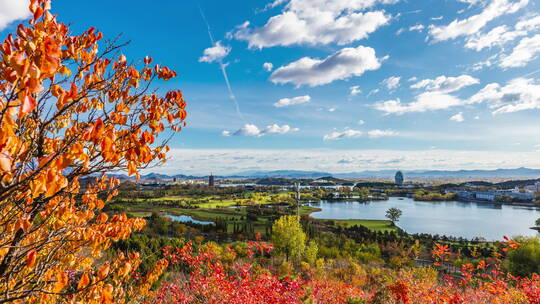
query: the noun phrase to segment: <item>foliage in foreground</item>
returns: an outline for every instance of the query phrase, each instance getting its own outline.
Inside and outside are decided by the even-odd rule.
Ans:
[[[302,262],[297,269],[285,261],[276,268],[271,265],[263,266],[273,255],[273,247],[267,243],[257,241],[248,243],[246,248],[221,247],[212,243],[196,248],[191,242],[180,248],[164,247],[164,255],[170,263],[171,276],[158,289],[146,303],[276,303],[291,304],[295,303],[392,304],[428,304],[437,303],[460,304],[464,303],[525,304],[537,304],[540,300],[540,276],[535,274],[530,277],[523,278],[515,277],[502,271],[501,264],[506,251],[515,249],[520,245],[510,240],[504,244],[495,264],[491,265],[481,262],[476,265],[465,264],[459,275],[449,276],[442,271],[446,258],[451,254],[446,245],[436,245],[432,253],[440,266],[425,268],[405,268],[397,270],[388,268],[359,265],[353,262],[324,261],[320,260],[313,264]]]
[[[148,92],[151,82],[156,78],[167,80],[175,76],[175,72],[165,67],[151,65],[151,57],[132,65],[119,51],[119,46],[110,41],[100,48],[98,44],[103,35],[92,28],[80,35],[73,35],[65,24],[59,23],[51,13],[49,0],[31,0],[29,9],[33,13],[28,26],[19,24],[16,35],[9,34],[0,47],[0,302],[43,303],[79,302],[90,303],[118,303],[130,301],[146,292],[168,262],[163,259],[137,283],[128,275],[140,264],[138,253],[118,254],[111,258],[104,257],[103,252],[115,241],[128,238],[132,232],[143,228],[145,221],[119,214],[110,217],[101,210],[116,193],[115,188],[120,181],[101,175],[116,170],[127,170],[130,175],[138,175],[137,170],[159,160],[165,160],[166,145],[157,143],[158,136],[165,130],[179,131],[186,114],[184,101],[180,91],[171,91],[162,96]],[[102,176],[89,184],[88,178]]]

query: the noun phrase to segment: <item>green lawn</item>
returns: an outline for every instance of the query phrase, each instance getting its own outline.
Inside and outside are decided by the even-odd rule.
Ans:
[[[258,196],[254,199],[247,199],[243,198],[233,199],[222,199],[218,196],[209,196],[197,198],[193,198],[182,196],[168,196],[164,197],[143,199],[145,198],[135,198],[131,199],[121,198],[116,201],[116,203],[120,203],[129,204],[130,202],[136,204],[141,204],[156,203],[161,204],[173,202],[188,204],[193,207],[213,209],[216,208],[228,207],[238,205],[247,205],[270,204],[271,202],[270,197],[266,196]]]
[[[394,226],[393,226],[391,221],[387,220],[369,220],[357,219],[354,219],[350,220],[332,220],[338,224],[343,225],[346,227],[348,227],[356,225],[361,225],[366,227],[373,231],[395,231],[398,229]]]

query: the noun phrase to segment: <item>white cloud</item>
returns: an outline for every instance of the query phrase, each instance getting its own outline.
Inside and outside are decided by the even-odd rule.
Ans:
[[[204,62],[211,63],[216,61],[220,61],[224,58],[230,53],[231,49],[231,47],[221,45],[221,41],[217,41],[214,46],[209,48],[205,49],[203,53],[203,56],[199,58],[199,62]]]
[[[364,125],[365,123],[365,121],[363,120],[358,120],[357,123],[359,125]]]
[[[513,40],[520,36],[526,35],[527,31],[511,31],[507,26],[503,25],[492,29],[488,33],[475,36],[468,39],[465,47],[479,51],[485,48],[490,48],[494,46],[501,46],[508,42]]]
[[[438,149],[414,150],[377,150],[355,149],[345,150],[327,149],[193,149],[172,149],[168,154],[169,158],[166,165],[146,171],[167,174],[183,174],[206,175],[210,172],[221,175],[233,174],[237,172],[252,170],[284,170],[282,169],[317,171],[336,173],[354,172],[366,170],[395,170],[399,168],[403,170],[445,170],[515,168],[524,166],[535,168],[540,168],[540,159],[536,151],[523,152],[495,151],[446,150]],[[337,162],[342,159],[348,162]]]
[[[357,138],[361,137],[365,135],[370,138],[374,139],[384,137],[392,136],[396,136],[400,133],[392,130],[384,130],[376,129],[368,131],[365,133],[359,130],[350,129],[346,129],[340,132],[336,131],[331,133],[324,136],[322,140],[337,140],[349,138]],[[363,120],[362,123],[363,125]]]
[[[267,126],[265,130],[262,131],[262,134],[285,134],[289,132],[293,132],[298,131],[300,130],[297,128],[292,128],[288,125],[286,125],[280,126],[276,124],[272,124],[272,125]]]
[[[278,101],[279,102],[274,103],[274,106],[277,107],[284,107],[299,104],[306,103],[310,102],[311,98],[309,95],[304,95],[306,96],[300,96],[292,98],[283,98]]]
[[[260,129],[255,125],[251,124],[245,124],[243,127],[233,133],[234,136],[251,136],[258,137],[262,136]]]
[[[357,84],[356,86],[352,86],[349,88],[350,92],[350,95],[353,96],[357,95],[362,92],[359,86]]]
[[[425,27],[425,26],[421,24],[419,24],[409,27],[409,31],[415,31],[422,32]]]
[[[501,86],[497,83],[492,83],[487,85],[476,94],[469,98],[468,103],[488,102],[493,110],[493,114],[498,114],[509,113],[526,110],[536,109],[540,109],[540,80],[521,78],[517,78],[508,82],[506,86]]]
[[[457,122],[463,122],[465,120],[463,116],[463,114],[464,113],[460,112],[456,114],[449,118],[451,119],[448,120],[452,121]]]
[[[418,78],[414,76],[412,77],[411,77],[406,81],[410,82],[417,81]]]
[[[524,30],[529,31],[537,29],[540,25],[540,15],[538,15],[528,19],[520,21],[515,25],[515,29],[519,31]]]
[[[368,97],[375,94],[379,93],[380,90],[378,89],[374,89],[370,91],[367,96]]]
[[[377,138],[390,136],[394,136],[398,135],[398,132],[391,130],[384,130],[374,129],[376,130],[372,130],[368,131],[368,136],[371,138]]]
[[[522,36],[527,36],[529,32],[536,30],[540,27],[540,16],[535,16],[522,20],[515,24],[514,29],[512,29],[505,25],[498,26],[485,33],[480,33],[468,38],[465,47],[479,51],[485,48],[490,48],[494,46],[498,46],[501,47],[508,42]]]
[[[381,85],[385,86],[389,91],[392,91],[398,88],[400,84],[401,77],[391,76],[391,77],[384,79],[381,83]]]
[[[391,17],[381,10],[364,11],[379,3],[393,3],[398,1],[378,0],[291,0],[287,1],[276,1],[269,7],[274,7],[286,3],[281,13],[270,18],[264,26],[251,28],[249,20],[236,28],[238,29],[228,34],[236,39],[248,41],[249,48],[261,48],[277,46],[286,46],[298,44],[306,44],[311,45],[337,43],[341,45],[364,39],[380,27],[388,23]]]
[[[487,103],[492,110],[493,114],[509,113],[526,110],[536,109],[540,109],[540,79],[524,78],[515,78],[503,86],[497,83],[490,83],[473,95],[467,99],[460,99],[456,97],[439,91],[425,92],[418,95],[415,101],[408,103],[402,103],[399,99],[384,101],[373,104],[374,108],[387,114],[395,114],[400,115],[405,113],[418,112],[422,112],[447,109],[452,107],[468,105],[478,103]]]
[[[441,26],[437,26],[431,25],[429,31],[430,34],[435,41],[442,41],[456,38],[462,36],[468,36],[478,32],[489,22],[503,15],[514,13],[528,4],[528,0],[521,0],[517,1],[507,0],[491,0],[481,13],[472,16],[466,19],[458,20],[457,19],[447,25]]]
[[[415,84],[411,85],[411,88],[417,89],[424,88],[430,91],[436,91],[444,93],[448,93],[457,91],[465,87],[479,83],[479,80],[475,78],[468,75],[463,75],[456,77],[447,77],[443,75],[433,79],[425,79],[420,81]]]
[[[270,79],[273,83],[293,83],[298,87],[304,85],[308,85],[312,87],[327,84],[337,80],[347,79],[354,76],[360,76],[366,71],[379,69],[381,65],[381,60],[376,57],[375,50],[369,47],[359,46],[355,48],[344,48],[329,56],[324,59],[315,59],[308,57],[304,57],[285,66],[280,67],[271,74]]]
[[[519,43],[513,50],[512,53],[502,58],[499,66],[505,68],[516,67],[520,67],[524,66],[528,63],[536,58],[536,54],[540,52],[540,33],[532,37],[523,38]]]
[[[433,17],[429,19],[431,20],[435,20],[433,21],[437,20],[441,20],[445,17],[441,16],[437,16],[439,17]]]
[[[323,137],[323,140],[337,140],[347,138],[355,138],[359,137],[363,135],[363,132],[358,130],[348,129],[341,132],[333,132]]]
[[[422,112],[445,109],[463,104],[461,100],[451,95],[434,91],[436,92],[426,92],[419,94],[414,102],[406,103],[402,103],[399,99],[380,102],[373,104],[374,108],[387,114],[395,114],[399,115],[412,112]]]
[[[273,67],[273,64],[269,62],[265,62],[263,65],[263,69],[269,72],[272,71]]]
[[[280,126],[276,124],[269,125],[263,130],[259,129],[256,125],[252,124],[245,124],[244,126],[233,133],[229,131],[223,131],[222,134],[224,136],[228,136],[232,135],[236,136],[259,137],[263,136],[267,134],[286,134],[286,133],[299,131],[299,128],[292,128],[288,125],[284,125]]]
[[[17,20],[25,19],[31,16],[28,6],[29,7],[30,0],[2,0],[0,11],[0,31],[7,27],[11,23]]]
[[[474,117],[475,120],[479,120],[480,119],[480,115],[479,117],[478,115]]]
[[[336,110],[336,108],[334,107],[330,108],[329,107],[328,112],[335,112]]]

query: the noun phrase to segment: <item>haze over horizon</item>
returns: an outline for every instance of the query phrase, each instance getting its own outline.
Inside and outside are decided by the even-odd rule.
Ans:
[[[171,141],[170,161],[164,166],[150,170],[157,173],[226,174],[250,170],[301,170],[339,173],[369,170],[399,169],[406,170],[457,170],[511,168],[540,168],[540,125],[538,121],[540,102],[540,3],[534,0],[453,0],[443,1],[358,0],[346,1],[338,0],[210,1],[112,1],[82,2],[55,0],[52,10],[78,34],[92,25],[107,34],[109,40],[122,33],[121,41],[133,40],[124,50],[128,60],[136,60],[150,54],[157,63],[163,62],[178,72],[180,76],[172,82],[156,84],[162,89],[181,88],[188,104],[187,127]],[[0,34],[5,35],[14,31],[17,23],[28,18],[27,1],[6,0],[0,19]]]

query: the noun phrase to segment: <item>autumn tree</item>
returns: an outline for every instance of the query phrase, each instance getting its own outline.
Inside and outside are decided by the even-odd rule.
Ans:
[[[159,65],[153,65],[150,57],[140,61],[129,61],[121,52],[121,47],[115,40],[98,45],[103,35],[92,28],[76,36],[50,12],[50,0],[31,0],[29,8],[33,16],[27,25],[19,25],[15,34],[9,34],[0,47],[0,302],[49,303],[119,303],[135,300],[146,292],[168,262],[162,261],[135,283],[129,274],[138,267],[140,259],[136,253],[118,254],[113,258],[106,259],[102,253],[116,240],[128,238],[132,232],[142,229],[145,223],[141,218],[129,218],[123,214],[109,216],[101,211],[107,202],[113,197],[119,181],[104,174],[124,169],[131,175],[139,176],[138,170],[165,159],[168,148],[163,140],[163,131],[168,135],[180,130],[186,115],[184,100],[180,91],[172,91],[159,95],[150,84],[155,79],[167,80],[177,75],[174,71]]]
[[[306,236],[299,221],[301,219],[297,216],[288,215],[280,217],[277,221],[275,221],[272,227],[272,242],[277,253],[284,254],[287,260],[291,258],[298,260],[304,252],[306,244]]]

